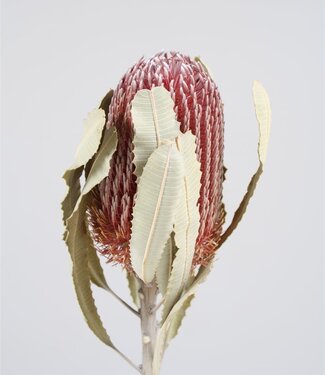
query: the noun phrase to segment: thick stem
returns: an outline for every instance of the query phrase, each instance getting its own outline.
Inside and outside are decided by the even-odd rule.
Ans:
[[[154,282],[151,284],[147,285],[141,281],[141,286],[139,292],[141,308],[140,309],[141,326],[142,336],[142,346],[143,350],[142,359],[142,375],[153,375],[152,365],[157,333],[156,306],[157,288]]]

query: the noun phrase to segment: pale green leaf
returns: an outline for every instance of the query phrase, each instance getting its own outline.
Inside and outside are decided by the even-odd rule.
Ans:
[[[201,268],[195,279],[193,283],[173,307],[163,324],[158,332],[155,349],[153,363],[153,375],[159,375],[160,366],[163,356],[165,350],[169,342],[176,334],[181,323],[182,318],[185,314],[185,312],[194,296],[197,289],[199,285],[205,281],[213,266],[213,262],[211,262],[207,267]]]
[[[90,275],[88,265],[88,257],[89,237],[85,223],[85,215],[87,203],[87,199],[83,199],[78,210],[73,213],[71,217],[67,220],[68,234],[67,242],[71,256],[73,265],[73,279],[79,304],[89,327],[98,338],[107,345],[115,349],[115,348],[103,325],[99,315],[94,301],[90,284]]]
[[[88,115],[84,122],[84,127],[82,139],[80,143],[77,148],[75,159],[73,165],[68,169],[75,169],[86,164],[90,159],[96,152],[99,146],[102,135],[102,132],[106,121],[105,112],[103,109],[99,108],[91,111]]]
[[[175,219],[174,231],[175,235],[175,243],[178,250],[174,260],[171,274],[169,280],[165,297],[163,313],[163,320],[167,315],[184,290],[191,274],[192,263],[200,222],[200,217],[198,203],[200,192],[200,183],[201,177],[200,164],[197,159],[196,152],[195,136],[190,132],[188,132],[180,135],[177,139],[177,144],[184,161],[184,169],[185,173],[183,179],[181,195],[176,214]]]
[[[150,90],[144,89],[137,92],[131,104],[131,111],[135,132],[133,143],[134,145],[134,154],[135,174],[137,177],[141,176],[143,168],[152,152],[165,140],[172,140],[176,137],[180,130],[174,110],[174,103],[168,90],[161,86],[157,86]]]
[[[87,194],[90,191],[98,184],[108,175],[110,163],[112,157],[116,149],[117,142],[117,138],[116,133],[114,128],[105,129],[103,141],[101,145],[93,163],[86,181],[74,210],[77,209],[83,196]]]
[[[139,183],[133,211],[132,230],[130,242],[131,261],[133,268],[139,277],[146,283],[151,282],[154,277],[165,244],[172,230],[176,211],[179,199],[184,171],[184,167],[182,158],[173,141],[172,143],[161,145],[151,154],[144,169]]]
[[[136,276],[133,274],[127,271],[127,275],[128,285],[131,297],[132,297],[133,302],[137,308],[140,308],[140,304],[139,293],[138,294],[139,288],[139,284]]]
[[[269,139],[271,123],[271,111],[269,98],[267,93],[262,84],[254,80],[253,89],[253,93],[255,108],[259,129],[259,137],[258,152],[260,163],[256,172],[251,179],[246,192],[238,208],[235,212],[232,220],[229,226],[222,235],[218,243],[218,248],[223,244],[236,228],[244,215],[246,211],[251,198],[253,195],[259,179],[263,172],[263,168],[266,158],[267,150]]]
[[[165,295],[167,288],[168,281],[170,276],[172,266],[173,254],[173,241],[171,237],[172,236],[170,236],[167,241],[164,248],[158,267],[157,266],[156,277],[157,285],[160,292],[163,296]]]

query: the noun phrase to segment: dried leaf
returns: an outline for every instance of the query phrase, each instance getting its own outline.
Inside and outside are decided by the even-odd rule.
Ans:
[[[80,195],[80,178],[86,164],[96,152],[100,145],[100,141],[102,137],[102,131],[106,120],[105,117],[105,110],[101,108],[90,111],[84,123],[84,128],[82,140],[77,149],[74,164],[64,173],[63,177],[68,187],[66,195],[61,205],[63,213],[63,218],[64,224],[66,227],[66,221],[71,215],[75,207]],[[111,99],[111,92],[109,92],[102,101],[101,105],[104,103],[107,109]],[[65,231],[63,238],[66,239],[67,233]]]
[[[271,110],[269,98],[267,93],[263,86],[258,81],[254,81],[253,88],[253,93],[255,108],[256,115],[259,126],[259,140],[258,151],[260,163],[264,165],[266,158],[267,152],[267,148],[269,140],[271,123]]]
[[[220,247],[233,232],[236,228],[244,215],[247,209],[250,200],[253,195],[258,181],[260,177],[263,172],[263,166],[264,165],[260,164],[258,169],[251,179],[247,189],[247,191],[242,200],[238,208],[235,212],[230,225],[229,226],[221,236],[219,241],[218,244],[217,248],[221,248]]]
[[[80,195],[78,201],[75,206],[75,210],[77,209],[83,196],[91,190],[98,184],[108,175],[110,163],[112,157],[116,149],[117,142],[117,138],[115,128],[110,128],[105,130],[104,135],[103,141],[95,158],[84,186]]]
[[[92,146],[87,151],[83,151],[84,157],[83,161],[88,160],[86,164],[80,166],[75,169],[70,169],[65,172],[63,176],[68,187],[68,192],[62,203],[63,220],[66,227],[67,220],[73,213],[81,193],[80,180],[80,176],[85,168],[88,187],[95,177],[99,181],[98,174],[101,164],[105,164],[107,156],[102,154],[108,151],[107,144],[108,136],[114,130],[105,131],[103,144],[99,145],[102,135],[98,136],[101,125],[98,119],[102,119],[103,109],[107,113],[114,90],[110,90],[105,96],[100,105],[100,109],[91,112],[85,122],[84,128],[84,137],[78,149],[77,155],[86,147],[81,145],[88,141],[87,135],[91,137]],[[98,286],[109,291],[111,290],[108,286],[99,260],[91,239],[88,235],[83,238],[87,241],[88,263],[90,278],[93,283]],[[95,153],[99,146],[101,150],[94,160],[90,160]],[[74,168],[81,162],[79,156],[74,164]],[[64,234],[64,240],[67,240],[68,231],[66,230]],[[91,170],[92,175],[89,181],[88,177]],[[91,131],[90,127],[94,127],[93,132]],[[102,159],[104,163],[101,163]]]
[[[258,152],[260,164],[256,172],[251,179],[246,192],[238,208],[235,212],[231,223],[222,235],[218,243],[218,248],[222,245],[233,232],[235,230],[245,213],[251,198],[253,195],[258,181],[263,172],[263,167],[266,159],[267,149],[269,139],[271,122],[271,112],[270,103],[267,92],[259,82],[254,81],[253,88],[253,93],[255,108],[259,129],[259,137]]]
[[[87,199],[83,199],[78,210],[73,213],[71,217],[67,220],[68,234],[67,241],[73,264],[73,278],[78,301],[87,323],[90,328],[99,339],[107,345],[115,349],[115,348],[102,323],[94,301],[90,284],[90,277],[88,265],[89,260],[88,259],[89,237],[85,223],[85,214],[87,202]]]
[[[140,302],[138,290],[139,290],[139,284],[136,276],[133,274],[129,272],[127,272],[128,287],[129,287],[130,294],[132,298],[133,302],[138,309],[140,308]]]
[[[165,349],[169,345],[170,341],[177,335],[180,328],[183,320],[186,315],[186,310],[190,307],[191,303],[195,296],[195,294],[192,294],[186,299],[182,305],[182,307],[175,313],[174,317],[171,321],[170,327],[169,327],[167,335]]]
[[[177,141],[179,149],[184,161],[184,174],[180,199],[176,212],[174,230],[176,247],[178,248],[168,283],[163,312],[163,320],[165,319],[174,304],[182,294],[188,282],[191,272],[193,258],[200,222],[200,217],[198,203],[200,192],[200,183],[201,177],[200,164],[197,159],[196,152],[195,136],[190,132],[178,136]]]
[[[112,91],[111,89],[104,97],[101,101],[99,108],[103,109],[105,112],[106,120],[107,120],[109,109],[112,97],[114,93],[113,89]]]
[[[171,237],[172,236],[170,236],[167,241],[164,248],[156,273],[156,279],[158,288],[161,294],[164,296],[166,292],[169,279],[172,267],[173,253],[173,241]]]
[[[88,239],[89,243],[88,248],[88,263],[90,278],[92,282],[93,283],[97,286],[109,291],[111,290],[108,285],[106,281],[102,266],[101,266],[99,258],[96,250],[93,246],[93,243],[91,238],[88,234]]]
[[[105,115],[105,111],[100,108],[91,111],[88,115],[84,123],[84,129],[82,139],[79,145],[78,145],[75,157],[75,160],[73,164],[69,169],[75,169],[86,164],[90,159],[96,152],[99,146],[102,135],[102,133],[106,120]]]
[[[162,85],[148,90],[144,89],[137,92],[131,104],[132,106],[131,111],[135,132],[133,143],[134,143],[134,154],[135,174],[137,177],[141,176],[143,168],[152,152],[165,140],[172,140],[176,137],[180,130],[174,110],[174,103],[169,92]]]
[[[138,187],[137,195],[133,211],[132,230],[130,242],[131,261],[133,268],[139,277],[146,283],[150,283],[153,279],[165,244],[172,230],[177,206],[179,198],[184,170],[183,161],[179,152],[174,142],[159,146],[150,156],[142,174]]]
[[[63,220],[65,228],[66,226],[66,221],[71,215],[77,202],[80,195],[80,177],[83,171],[83,166],[73,170],[68,170],[64,173],[63,177],[66,183],[67,187],[67,192],[65,197],[61,205],[62,210],[63,214]],[[66,230],[63,237],[65,241],[67,233]]]
[[[115,129],[111,128],[105,130],[102,144],[94,160],[86,181],[81,193],[79,195],[77,203],[75,204],[73,212],[77,211],[79,206],[87,193],[107,176],[111,158],[116,149],[117,139]],[[93,247],[92,239],[88,235],[88,262],[91,281],[96,285],[106,290],[111,291],[107,284],[101,265],[95,250]]]

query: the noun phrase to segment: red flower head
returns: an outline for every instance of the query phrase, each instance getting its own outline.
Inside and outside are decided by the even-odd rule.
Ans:
[[[131,102],[138,90],[151,88],[157,86],[164,86],[169,92],[175,104],[174,110],[182,132],[189,130],[196,136],[196,149],[197,157],[201,164],[202,173],[199,203],[200,223],[199,232],[196,243],[193,265],[206,264],[214,254],[224,219],[222,204],[223,160],[223,129],[224,125],[223,110],[223,105],[216,85],[202,63],[181,54],[173,52],[169,53],[160,53],[147,60],[143,58],[130,69],[126,73],[119,83],[113,95],[108,114],[107,127],[116,126],[118,141],[117,149],[112,159],[108,176],[94,190],[93,199],[88,209],[88,220],[95,245],[98,251],[106,256],[109,261],[122,264],[131,271],[129,242],[131,235],[131,223],[134,198],[137,188],[133,162],[133,138],[134,132],[131,114]]]

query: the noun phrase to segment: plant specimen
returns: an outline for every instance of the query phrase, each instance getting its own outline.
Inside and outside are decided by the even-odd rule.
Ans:
[[[224,131],[223,106],[218,89],[206,65],[198,58],[192,59],[179,53],[158,53],[147,61],[143,58],[122,77],[115,91],[109,91],[98,107],[90,113],[85,121],[83,138],[77,150],[74,163],[63,175],[69,190],[62,204],[64,222],[66,229],[64,237],[69,249],[73,265],[73,279],[79,303],[89,327],[100,340],[118,352],[140,373],[146,375],[158,375],[164,352],[171,340],[176,336],[182,321],[200,283],[204,282],[213,265],[215,253],[236,227],[244,214],[264,166],[270,129],[271,114],[268,96],[261,84],[255,81],[253,87],[255,109],[260,131],[258,150],[260,164],[228,228],[223,229],[226,214],[222,198],[222,188],[226,170],[223,163]],[[133,313],[139,317],[142,334],[143,357],[141,365],[136,365],[115,346],[102,323],[92,295],[91,283],[111,293]],[[126,274],[134,307],[124,301],[107,285],[99,257],[105,259],[107,263],[120,264]],[[85,182],[82,187],[80,181],[83,173]]]

